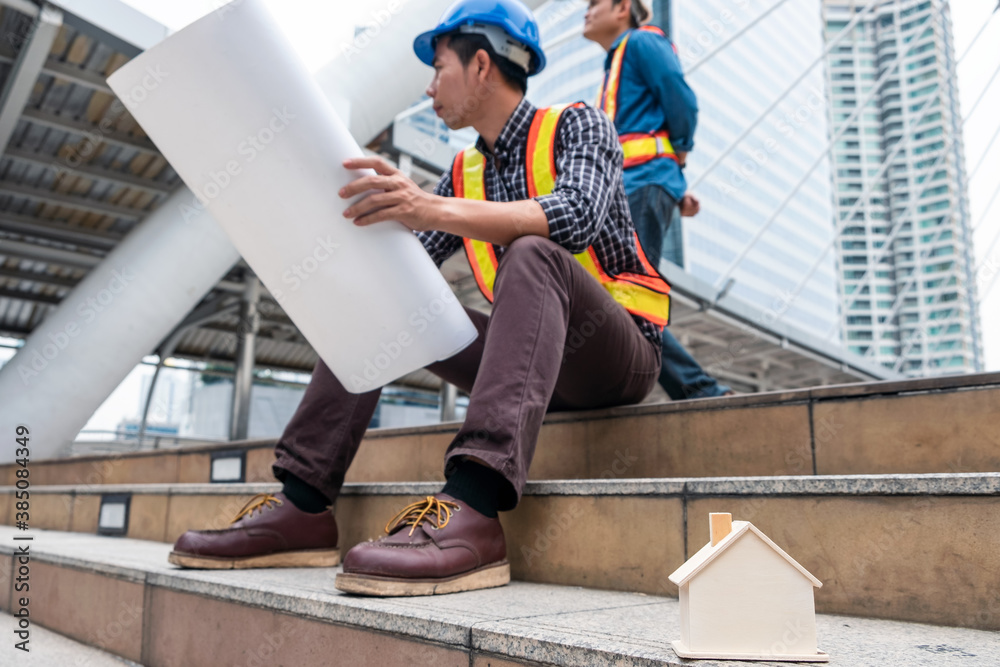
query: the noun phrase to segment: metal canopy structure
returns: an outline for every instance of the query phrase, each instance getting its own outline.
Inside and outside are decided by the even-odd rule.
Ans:
[[[77,283],[172,193],[183,187],[181,180],[104,82],[109,74],[167,34],[167,29],[117,0],[104,0],[98,9],[91,3],[67,0],[40,6],[24,1],[0,1],[0,28],[9,38],[0,42],[0,145],[4,146],[0,160],[0,336],[26,339],[51,310],[60,305]],[[237,265],[171,337],[175,356],[225,364],[234,362],[244,266]],[[309,372],[318,358],[274,300],[265,294],[259,307],[262,318],[256,349],[258,366]]]
[[[30,2],[0,4],[0,29],[16,38],[0,42],[0,79],[4,88],[0,108],[0,138],[3,148],[0,171],[0,334],[19,337],[28,335],[53,303],[59,303],[76,283],[181,182],[104,83],[104,78],[130,58],[70,26],[62,11],[48,5],[29,15]]]
[[[165,28],[115,0],[105,0],[97,10],[92,3],[66,0],[39,6],[23,0],[0,0],[0,29],[14,38],[0,42],[0,147],[0,336],[26,339],[50,311],[65,301],[74,286],[172,193],[183,187],[181,180],[104,82],[112,72],[167,33]],[[896,377],[891,373],[777,322],[761,323],[752,308],[728,296],[716,302],[711,287],[684,273],[672,273],[668,266],[665,273],[674,286],[674,333],[701,362],[740,391],[757,391]],[[244,276],[252,275],[242,261],[207,295],[199,306],[151,354],[157,353],[224,366],[236,366]],[[318,357],[274,299],[263,289],[257,308],[260,321],[254,356],[256,367],[310,373]],[[442,269],[464,304],[488,311],[463,257],[455,256]],[[394,148],[390,131],[371,147],[402,164],[424,188],[433,185],[438,170]],[[435,390],[441,383],[427,371],[420,371],[404,378],[403,384]]]

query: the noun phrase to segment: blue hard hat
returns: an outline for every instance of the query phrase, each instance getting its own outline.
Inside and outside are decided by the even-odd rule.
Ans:
[[[540,45],[539,27],[531,11],[518,0],[456,0],[442,15],[437,26],[432,30],[419,34],[414,41],[414,50],[418,58],[427,65],[432,65],[435,53],[435,41],[439,36],[454,32],[481,34],[487,38],[498,55],[505,57],[524,68],[529,76],[538,73],[544,68],[546,60]]]

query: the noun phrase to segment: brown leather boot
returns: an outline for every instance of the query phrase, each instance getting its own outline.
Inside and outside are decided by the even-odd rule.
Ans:
[[[176,542],[168,558],[169,562],[186,568],[233,569],[272,567],[317,567],[336,566],[340,561],[337,523],[329,507],[321,513],[313,514],[299,510],[282,492],[275,494],[258,494],[243,507],[225,530],[186,531]]]
[[[343,573],[336,576],[335,587],[349,593],[380,596],[408,596],[440,594],[502,586],[510,581],[510,573],[502,527],[498,519],[484,516],[463,502],[442,493],[407,506],[388,522],[385,529],[387,536],[355,546],[345,556]]]

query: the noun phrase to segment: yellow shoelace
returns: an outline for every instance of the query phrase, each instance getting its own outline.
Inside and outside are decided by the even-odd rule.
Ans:
[[[266,493],[262,493],[255,496],[245,505],[231,522],[231,524],[235,523],[241,519],[244,515],[252,516],[253,511],[259,508],[264,507],[269,508],[273,506],[269,504],[272,503],[282,504],[282,501],[272,494]]]
[[[411,525],[409,535],[411,536],[416,528],[424,521],[429,521],[435,528],[440,529],[448,525],[453,509],[457,511],[461,509],[457,503],[438,499],[432,496],[427,496],[424,500],[413,503],[405,507],[386,524],[385,531],[388,535],[399,526]]]

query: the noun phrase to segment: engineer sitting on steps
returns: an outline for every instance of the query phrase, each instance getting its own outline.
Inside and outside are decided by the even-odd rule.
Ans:
[[[427,368],[470,394],[466,420],[446,452],[444,490],[404,508],[388,522],[384,537],[357,545],[347,553],[335,587],[347,592],[376,595],[419,595],[501,586],[509,581],[505,539],[497,514],[519,504],[545,411],[587,409],[638,403],[654,388],[660,369],[660,340],[669,312],[668,286],[640,253],[622,181],[622,152],[614,127],[602,112],[583,103],[537,110],[524,97],[528,78],[546,65],[534,16],[517,0],[459,0],[446,10],[437,27],[414,40],[416,56],[435,70],[428,91],[436,112],[452,129],[473,126],[480,134],[475,146],[463,150],[430,195],[379,157],[346,160],[347,168],[376,170],[341,190],[341,198],[378,189],[343,213],[360,226],[394,219],[414,230],[437,265],[456,252],[465,251],[483,293],[493,306],[490,316],[467,309],[480,335],[468,348]],[[379,400],[379,391],[351,395],[319,360],[302,401],[277,444],[273,473],[284,485],[281,493],[258,495],[225,530],[187,532],[177,540],[169,561],[186,567],[223,568],[327,566],[339,560],[337,526],[331,509]],[[586,337],[568,335],[581,329],[594,332]]]

